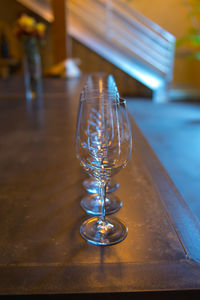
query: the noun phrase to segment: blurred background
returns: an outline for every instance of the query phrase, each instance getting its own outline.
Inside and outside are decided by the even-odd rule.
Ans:
[[[17,20],[22,13],[26,13],[39,22],[43,22],[46,26],[45,41],[40,49],[43,74],[47,75],[50,68],[67,58],[74,58],[76,64],[82,72],[105,71],[115,74],[121,94],[129,96],[146,96],[151,97],[154,87],[150,81],[155,79],[159,81],[156,77],[166,77],[166,72],[159,66],[153,60],[163,60],[158,55],[162,53],[162,49],[155,53],[156,45],[150,46],[156,41],[158,46],[166,38],[171,48],[171,56],[169,64],[172,75],[167,81],[170,86],[170,97],[173,99],[182,96],[184,92],[193,96],[199,95],[200,75],[199,77],[200,64],[198,56],[191,58],[191,54],[198,49],[198,38],[191,43],[177,43],[195,29],[199,30],[199,12],[198,1],[170,0],[166,2],[155,0],[150,2],[146,0],[96,1],[87,0],[81,1],[70,0],[66,1],[34,0],[9,0],[0,2],[0,22],[1,44],[1,55],[2,59],[8,56],[16,60],[16,64],[10,62],[9,73],[14,74],[19,74],[23,72],[23,53],[20,39],[14,34],[14,28]],[[147,80],[141,79],[141,72],[146,72],[148,66],[148,73],[160,73]],[[148,41],[148,39],[155,30],[157,35]],[[145,64],[153,57],[152,64]],[[145,54],[151,56],[152,51],[152,57],[145,58]],[[63,35],[67,41],[63,44]],[[66,9],[62,9],[64,1]],[[165,60],[168,54],[163,54]],[[1,59],[1,65],[6,66]],[[132,62],[139,61],[137,65]],[[8,49],[6,54],[5,45]],[[139,73],[135,72],[138,67]],[[131,70],[131,60],[133,65]]]

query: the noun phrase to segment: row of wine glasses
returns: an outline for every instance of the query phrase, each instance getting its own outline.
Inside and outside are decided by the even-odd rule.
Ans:
[[[89,76],[87,81],[82,92],[81,98],[83,98],[83,94],[85,99],[94,97],[99,94],[100,94],[103,100],[106,101],[108,97],[114,101],[118,101],[119,97],[119,93],[113,76],[109,74],[103,73],[94,73]],[[101,215],[101,199],[99,191],[99,183],[93,176],[83,182],[83,186],[87,192],[88,192],[92,195],[86,195],[81,201],[81,206],[87,213],[95,215]],[[113,192],[119,187],[118,183],[113,182],[113,180],[109,180],[106,187],[106,192],[107,194],[105,204],[105,214],[112,214],[116,212],[121,208],[122,204],[119,198],[110,194]]]
[[[126,108],[126,101],[120,98],[113,76],[98,74],[98,76],[89,76],[88,80],[81,94],[77,119],[76,138],[76,155],[85,171],[91,176],[92,180],[84,183],[86,190],[93,180],[93,187],[96,187],[95,195],[81,200],[81,204],[85,211],[95,215],[83,222],[80,228],[81,236],[90,243],[97,245],[110,245],[115,244],[123,240],[127,234],[128,228],[122,221],[115,217],[106,215],[113,213],[121,207],[121,202],[116,210],[117,204],[112,197],[106,196],[111,190],[117,188],[118,184],[112,184],[112,177],[126,166],[130,157],[132,148],[132,138],[128,116]],[[114,208],[113,212],[109,212],[109,202],[114,204]]]

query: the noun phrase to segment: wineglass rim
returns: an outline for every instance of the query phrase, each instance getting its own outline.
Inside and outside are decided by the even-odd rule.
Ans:
[[[113,87],[108,90],[99,91],[101,90],[98,88],[84,87],[82,91],[81,90],[81,95],[84,95],[84,93],[93,94],[91,93],[96,93],[96,97],[97,97],[101,96],[105,94],[112,95],[119,95],[118,89],[114,87]]]
[[[103,102],[102,100],[101,105],[108,106],[112,106],[123,105],[121,104],[126,105],[126,101],[127,102],[124,98],[119,97],[118,96],[116,100],[112,100],[110,99],[109,101]],[[89,104],[94,103],[99,104],[100,102],[96,100],[99,100],[99,97],[97,96],[95,96],[93,97],[80,98],[80,102],[83,103],[91,103]]]
[[[117,86],[115,85],[112,86],[108,85],[103,85],[104,87],[105,89],[105,87],[109,89],[108,90],[104,90],[99,93],[107,93],[118,92]],[[99,85],[92,85],[92,87],[90,86],[85,86],[83,89],[83,93],[84,91],[91,92],[96,91],[100,91],[100,89]]]

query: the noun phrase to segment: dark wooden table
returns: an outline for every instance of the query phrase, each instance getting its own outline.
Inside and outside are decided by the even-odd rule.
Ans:
[[[20,78],[0,82],[0,241],[0,295],[73,295],[80,296],[84,294],[91,296],[102,292],[104,297],[136,296],[158,297],[162,292],[166,295],[171,292],[197,294],[200,287],[200,226],[173,185],[165,171],[133,120],[131,120],[133,133],[133,150],[131,159],[127,167],[115,178],[121,185],[115,193],[123,202],[123,208],[115,215],[125,221],[129,229],[127,238],[122,242],[114,246],[102,247],[90,245],[80,237],[79,229],[82,221],[89,216],[80,208],[80,199],[85,195],[81,183],[86,176],[75,156],[74,143],[76,119],[79,95],[86,78],[77,79],[43,79],[43,96],[33,101],[26,101],[23,91],[23,85]]]

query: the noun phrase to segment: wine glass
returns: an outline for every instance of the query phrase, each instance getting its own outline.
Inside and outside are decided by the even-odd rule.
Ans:
[[[85,211],[89,214],[96,215],[101,215],[101,199],[99,189],[99,184],[97,180],[96,180],[93,175],[91,179],[87,179],[83,182],[83,186],[86,191],[90,190],[90,195],[87,194],[81,199],[80,204],[84,211]],[[119,187],[119,183],[113,183],[109,177],[106,187],[106,191],[107,195],[105,199],[105,212],[107,215],[112,214],[120,210],[122,206],[122,201],[115,195],[110,194]],[[101,101],[105,102],[110,101],[119,102],[119,95],[115,91],[111,91],[103,90],[101,92],[98,90],[86,90],[85,88],[85,92],[82,92],[80,99],[85,99],[85,101],[95,99],[99,96],[101,97]],[[94,123],[94,120],[90,120],[91,123]],[[92,188],[92,193],[91,191]]]
[[[112,216],[106,216],[105,211],[106,189],[107,184],[112,176],[113,176],[126,166],[130,157],[132,148],[132,137],[126,106],[126,101],[120,98],[118,102],[113,101],[112,97],[104,101],[100,94],[95,98],[81,99],[80,103],[80,107],[77,119],[76,142],[76,154],[86,172],[93,177],[99,182],[99,186],[101,201],[101,212],[100,216],[96,216],[88,219],[83,222],[80,228],[81,236],[88,242],[97,245],[110,245],[115,244],[123,240],[127,236],[128,228],[123,222],[117,218]]]
[[[113,93],[114,100],[118,102],[119,96],[119,92],[114,78],[112,74],[110,74],[103,72],[94,72],[89,75],[86,83],[83,89],[82,93],[86,98],[94,96],[99,93]],[[98,181],[91,177],[86,179],[83,182],[83,186],[85,190],[89,193],[98,195],[99,190],[99,186]],[[107,213],[110,213],[118,211],[122,205],[121,201],[115,199],[109,200],[109,198],[107,198],[107,210],[106,208]],[[119,188],[119,183],[113,182],[114,181],[109,181],[106,188],[106,191],[108,194],[112,193]],[[83,203],[90,200],[85,198],[82,201],[82,207],[88,212],[94,212],[97,210],[90,207],[92,206],[88,207],[89,206]],[[97,207],[98,203],[101,204],[100,203],[97,199],[97,203],[94,203],[94,199],[92,199],[93,205],[95,207]],[[108,201],[112,201],[112,208]]]

